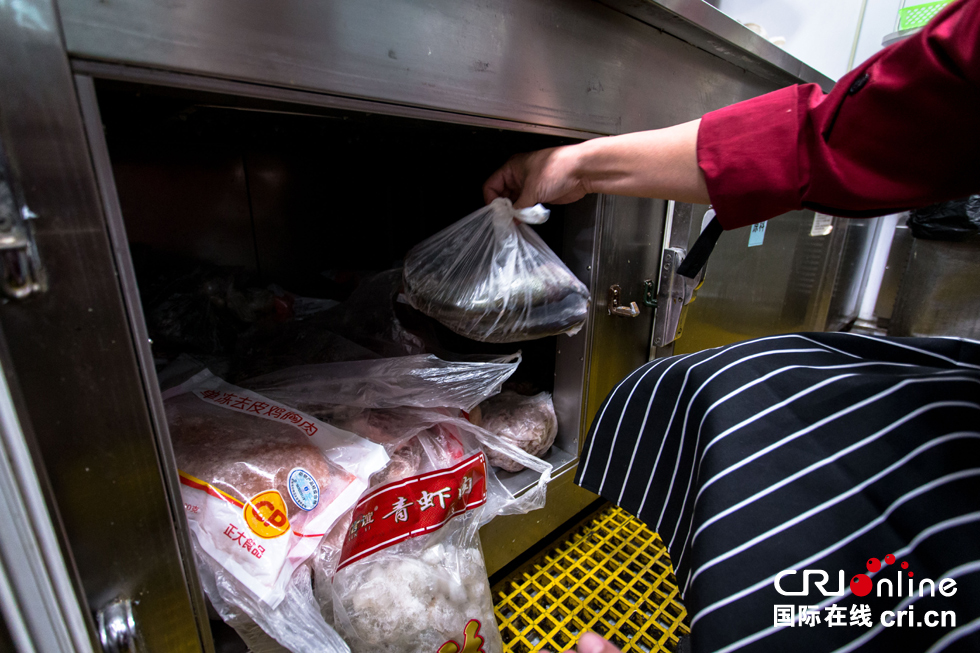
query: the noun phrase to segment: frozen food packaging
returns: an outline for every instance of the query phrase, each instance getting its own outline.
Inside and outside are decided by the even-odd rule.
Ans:
[[[211,602],[222,618],[236,629],[254,651],[288,650],[297,653],[342,653],[349,648],[321,617],[312,591],[310,570],[305,564],[325,534],[349,511],[374,474],[386,465],[388,457],[383,447],[320,421],[289,406],[225,382],[205,370],[164,394],[166,412],[179,473],[180,489],[196,555],[199,576]]]
[[[550,393],[543,392],[530,397],[506,390],[488,398],[479,405],[479,421],[474,420],[486,430],[512,443],[524,451],[534,456],[541,456],[553,445],[558,429],[557,418]],[[488,463],[509,472],[517,472],[525,469],[523,465],[505,455],[491,450],[488,454]]]
[[[414,247],[406,256],[403,274],[405,295],[412,306],[459,334],[478,341],[499,343],[523,341],[564,333],[571,335],[581,329],[587,317],[590,295],[586,288],[528,224],[543,224],[550,212],[540,205],[516,211],[509,200],[500,197]]]
[[[334,622],[354,653],[428,653],[466,650],[503,653],[478,534],[479,527],[500,513],[528,510],[531,505],[513,497],[488,468],[478,427],[445,411],[405,409],[410,416],[401,421],[403,438],[389,438],[395,472],[374,477],[376,484],[357,503],[339,552],[325,540],[323,549],[316,559],[318,579],[327,577],[334,568],[329,606],[333,611]],[[508,444],[508,454],[524,459],[530,466],[538,466],[546,483],[551,467]],[[536,505],[543,503],[543,484]],[[416,428],[404,428],[413,420]]]
[[[366,487],[370,474],[385,465],[388,456],[380,446],[248,390],[226,384],[206,370],[165,394],[165,405],[189,527],[203,550],[271,608],[282,599],[284,588],[295,568],[312,554],[322,536],[353,504]]]

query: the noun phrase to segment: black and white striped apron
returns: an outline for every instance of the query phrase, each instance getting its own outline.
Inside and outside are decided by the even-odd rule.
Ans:
[[[980,651],[980,343],[950,338],[880,338],[846,333],[808,333],[773,336],[651,362],[636,370],[613,390],[596,416],[582,454],[577,483],[636,514],[667,542],[691,621],[693,651]],[[782,570],[798,570],[780,581],[783,590],[802,590],[805,569],[825,570],[831,578],[825,588],[838,590],[839,569],[845,572],[844,595],[827,597],[812,587],[805,597],[778,594],[773,582]],[[888,596],[883,582],[881,595],[856,596],[847,585],[856,574],[865,573],[876,588],[880,580],[905,578],[914,571],[915,595]],[[954,578],[956,594],[918,597],[920,580]],[[955,612],[955,625],[928,627],[922,622],[927,612]],[[884,611],[907,611],[902,625],[883,626],[880,617]],[[875,573],[865,568],[870,557],[883,560],[890,553],[896,560]],[[805,624],[799,619],[800,605],[807,605]],[[794,616],[786,622],[786,606],[792,606]],[[869,606],[871,622],[859,616]],[[777,627],[777,605],[783,612]]]

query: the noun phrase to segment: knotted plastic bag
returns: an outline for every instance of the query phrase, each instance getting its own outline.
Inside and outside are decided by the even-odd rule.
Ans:
[[[523,341],[564,333],[571,335],[579,331],[586,320],[590,296],[588,290],[528,225],[545,223],[551,213],[540,205],[516,211],[508,199],[500,198],[450,226],[413,248],[406,256],[404,270],[405,295],[412,306],[460,334],[478,341],[501,343]]]

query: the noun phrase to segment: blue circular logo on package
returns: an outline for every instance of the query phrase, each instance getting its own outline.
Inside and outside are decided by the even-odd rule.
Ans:
[[[289,493],[295,504],[301,509],[305,511],[309,511],[314,509],[318,505],[320,496],[320,489],[315,479],[307,470],[300,468],[295,468],[289,473],[287,485]]]

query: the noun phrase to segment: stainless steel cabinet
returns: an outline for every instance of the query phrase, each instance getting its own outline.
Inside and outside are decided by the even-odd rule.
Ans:
[[[105,141],[97,84],[108,81],[211,98],[252,111],[351,112],[569,140],[661,127],[692,119],[710,110],[799,81],[831,83],[698,0],[661,2],[498,0],[480,3],[351,1],[262,3],[255,0],[183,4],[153,0],[27,0],[0,6],[0,135],[29,209],[49,285],[45,292],[0,306],[0,323],[11,354],[2,364],[23,395],[21,418],[48,496],[47,504],[90,641],[97,646],[94,612],[119,598],[131,599],[142,647],[152,651],[211,651],[213,647],[182,516],[173,460],[134,278],[113,162]],[[576,337],[560,339],[555,354],[555,396],[562,423],[558,469],[545,514],[495,521],[484,534],[490,570],[500,567],[587,504],[592,497],[569,483],[581,441],[599,404],[615,382],[648,358],[653,309],[643,306],[634,318],[608,314],[607,287],[619,284],[625,301],[641,300],[644,280],[657,278],[664,241],[665,202],[601,196],[584,200],[565,211],[563,255],[595,296],[588,327]],[[686,342],[733,310],[745,316],[758,296],[779,316],[737,334],[821,327],[827,308],[810,304],[806,294],[826,285],[838,266],[830,242],[817,245],[801,237],[808,215],[775,224],[757,253],[723,244],[686,326]],[[776,267],[788,278],[777,290],[763,285]]]

